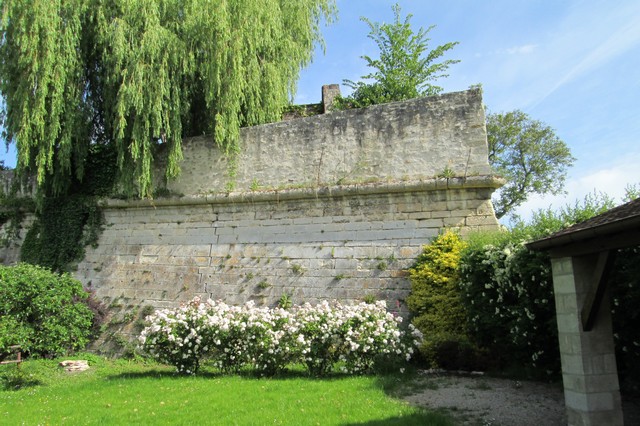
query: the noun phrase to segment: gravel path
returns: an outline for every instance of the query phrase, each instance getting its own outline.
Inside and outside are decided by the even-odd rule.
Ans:
[[[434,373],[424,371],[416,378],[403,385],[397,396],[413,404],[434,410],[443,410],[454,416],[462,426],[558,426],[567,424],[562,383],[552,384],[490,377],[483,375],[464,375],[445,373]],[[623,394],[622,399],[625,425],[640,425],[640,393],[634,392],[630,394]]]
[[[402,398],[413,404],[432,409],[443,409],[450,413],[463,425],[502,426],[554,426],[566,425],[564,398],[561,384],[551,384],[503,379],[481,376],[469,376],[425,373],[402,389]]]

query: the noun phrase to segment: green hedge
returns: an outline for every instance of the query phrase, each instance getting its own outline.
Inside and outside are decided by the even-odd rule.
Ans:
[[[558,376],[560,367],[551,264],[547,253],[527,250],[525,243],[545,236],[606,211],[615,205],[605,194],[588,195],[584,200],[556,211],[548,209],[535,212],[530,221],[517,220],[509,230],[471,234],[456,259],[451,248],[444,244],[444,236],[439,237],[425,250],[411,270],[412,292],[407,301],[414,316],[413,323],[424,333],[426,345],[423,351],[428,360],[440,367],[452,369],[484,368],[517,371],[521,374],[536,377]],[[618,251],[614,271],[611,278],[612,308],[618,366],[624,380],[640,387],[640,341],[637,325],[640,315],[636,308],[640,303],[640,246]],[[446,233],[447,239],[453,239],[456,234]]]
[[[6,353],[9,345],[20,344],[25,354],[46,357],[53,357],[84,348],[89,340],[93,314],[84,302],[89,295],[83,289],[81,283],[67,274],[58,275],[44,268],[23,263],[13,267],[0,266],[0,353]]]
[[[536,369],[538,373],[557,374],[560,367],[551,269],[550,260],[547,254],[526,249],[519,238],[514,233],[503,235],[497,234],[492,237],[485,235],[471,236],[469,248],[462,254],[459,285],[462,292],[462,298],[469,320],[471,332],[477,345],[487,350],[495,368],[522,366]]]

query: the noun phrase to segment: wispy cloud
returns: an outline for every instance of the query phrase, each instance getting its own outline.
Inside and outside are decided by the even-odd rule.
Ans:
[[[534,108],[563,86],[580,76],[585,74],[607,63],[622,54],[640,45],[640,16],[635,15],[631,21],[620,27],[601,43],[591,50],[574,66],[567,72],[548,90],[540,97],[536,101],[530,108]]]
[[[525,45],[513,47],[506,49],[506,53],[510,55],[519,54],[528,54],[533,52],[538,46],[537,44],[527,44]]]
[[[538,46],[537,44],[526,44],[519,46],[515,46],[507,48],[494,50],[486,53],[476,53],[475,56],[479,58],[485,56],[510,55],[520,55],[529,54],[534,52]]]

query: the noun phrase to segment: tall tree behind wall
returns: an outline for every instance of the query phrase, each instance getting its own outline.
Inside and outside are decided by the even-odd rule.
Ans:
[[[294,92],[300,69],[310,62],[315,44],[321,42],[320,25],[324,19],[330,23],[336,12],[333,0],[35,0],[0,0],[2,14],[0,52],[0,89],[5,100],[4,122],[6,142],[17,144],[19,172],[33,170],[41,187],[46,184],[53,194],[63,193],[67,189],[72,176],[82,177],[90,143],[106,143],[115,145],[121,181],[130,184],[124,188],[144,196],[151,194],[151,174],[155,145],[161,142],[168,145],[167,178],[175,177],[179,172],[182,139],[185,135],[212,133],[219,147],[229,154],[235,151],[240,127],[276,120]]]

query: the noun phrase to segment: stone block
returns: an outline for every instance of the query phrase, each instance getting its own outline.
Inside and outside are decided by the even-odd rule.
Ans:
[[[493,216],[470,216],[465,219],[465,222],[467,226],[473,226],[492,225],[497,226],[497,221],[495,217]]]

